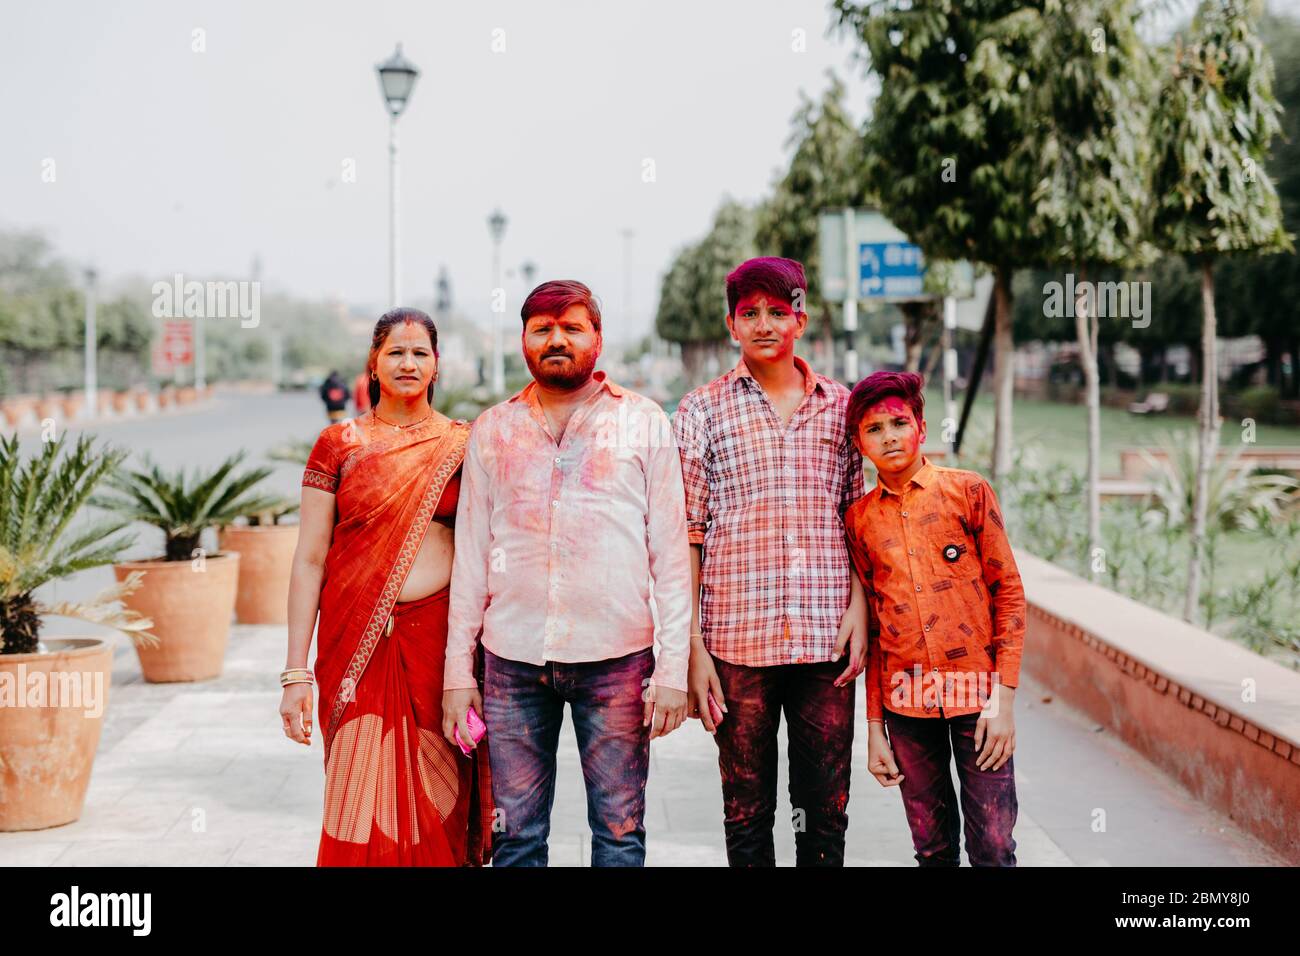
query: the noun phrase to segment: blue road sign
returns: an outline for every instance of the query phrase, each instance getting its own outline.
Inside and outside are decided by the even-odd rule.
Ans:
[[[919,246],[905,242],[859,243],[859,297],[864,299],[915,296],[923,295],[924,262]]]

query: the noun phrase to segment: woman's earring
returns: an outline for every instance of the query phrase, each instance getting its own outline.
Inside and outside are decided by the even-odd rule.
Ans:
[[[377,374],[373,369],[370,376],[371,380],[377,380]]]

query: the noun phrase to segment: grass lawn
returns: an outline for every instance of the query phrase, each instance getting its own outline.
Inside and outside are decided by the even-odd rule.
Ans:
[[[1062,463],[1082,476],[1086,468],[1087,414],[1082,406],[1018,399],[1014,408],[1014,431],[1017,448],[1036,446],[1044,463]],[[1214,582],[1216,593],[1257,584],[1283,563],[1275,545],[1259,533],[1233,530],[1222,532]],[[1118,476],[1120,447],[1150,445],[1161,432],[1196,429],[1195,417],[1170,415],[1134,416],[1121,409],[1101,408],[1102,476]],[[982,396],[975,403],[968,426],[972,452],[983,456],[972,463],[977,470],[986,471],[993,421],[993,400]],[[1256,445],[1300,447],[1300,427],[1260,425],[1256,429]],[[931,444],[936,445],[940,430],[934,424],[942,421],[942,396],[936,391],[927,392],[927,416],[932,431]],[[1276,604],[1285,621],[1300,617],[1300,601],[1290,594],[1279,591]],[[1240,422],[1224,421],[1220,443],[1226,447],[1241,440]],[[1300,654],[1281,648],[1266,649],[1266,655],[1293,667],[1300,667]],[[1229,636],[1238,622],[1222,607],[1212,630]],[[1186,557],[1179,551],[1177,581],[1185,581]],[[1167,602],[1164,610],[1177,615],[1182,600],[1175,598]],[[1124,568],[1123,574],[1137,573],[1137,569]],[[1115,506],[1103,504],[1104,511]]]
[[[1014,440],[1018,445],[1035,444],[1040,446],[1048,460],[1062,462],[1082,473],[1086,467],[1087,445],[1087,420],[1085,407],[1038,400],[1016,399],[1013,416]],[[1118,450],[1122,447],[1148,445],[1161,433],[1196,428],[1196,417],[1165,414],[1150,416],[1133,415],[1122,409],[1102,407],[1100,411],[1102,448],[1101,475],[1118,476],[1120,467]],[[1300,427],[1265,425],[1256,426],[1256,445],[1300,447]],[[991,437],[993,425],[993,402],[991,396],[981,395],[974,403],[968,428],[972,434],[981,433]],[[943,415],[942,392],[929,390],[926,397],[931,443],[937,444]],[[1221,433],[1221,444],[1227,446],[1240,442],[1242,435],[1239,421],[1225,420]]]

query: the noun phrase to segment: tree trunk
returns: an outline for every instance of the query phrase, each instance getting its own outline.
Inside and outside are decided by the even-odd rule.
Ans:
[[[995,330],[994,345],[996,354],[994,444],[990,478],[996,479],[1010,472],[1012,458],[1012,415],[1015,363],[1011,308],[1011,273],[1008,267],[998,267],[995,274]]]
[[[1079,290],[1076,295],[1075,317],[1080,359],[1084,377],[1087,415],[1087,476],[1085,489],[1087,506],[1087,552],[1086,561],[1091,577],[1095,579],[1101,574],[1096,565],[1101,542],[1100,523],[1099,465],[1100,457],[1100,413],[1098,351],[1097,341],[1098,323],[1095,316],[1089,316],[1088,297],[1083,290],[1087,288],[1085,271],[1079,269]]]
[[[1198,608],[1202,567],[1204,557],[1210,475],[1218,449],[1219,423],[1217,367],[1217,335],[1213,283],[1213,261],[1207,257],[1203,260],[1201,283],[1203,314],[1201,354],[1202,390],[1198,416],[1199,431],[1198,454],[1191,521],[1191,549],[1187,587],[1184,605],[1184,620],[1194,622]]]
[[[919,372],[927,318],[932,313],[930,303],[920,302],[901,303],[900,308],[905,320],[905,370],[911,372]]]

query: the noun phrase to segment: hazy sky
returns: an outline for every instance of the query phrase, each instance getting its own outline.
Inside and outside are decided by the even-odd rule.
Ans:
[[[725,0],[466,2],[103,2],[0,0],[0,228],[40,228],[70,260],[94,263],[104,276],[247,277],[254,252],[262,256],[266,285],[310,297],[334,295],[378,315],[387,300],[387,121],[374,68],[400,42],[422,73],[401,124],[403,298],[429,296],[439,264],[448,266],[458,307],[470,317],[487,313],[491,284],[491,253],[485,218],[498,204],[510,218],[504,249],[506,266],[535,261],[541,278],[573,277],[587,281],[605,302],[607,336],[620,340],[649,328],[660,278],[677,247],[702,235],[723,195],[757,200],[788,158],[785,142],[800,89],[820,95],[828,66],[848,77],[854,115],[866,114],[866,81],[850,62],[851,44],[831,34],[827,0]],[[633,229],[628,316],[622,316],[624,228]],[[518,314],[522,280],[508,284],[507,314]],[[342,182],[346,160],[355,161],[356,182]],[[1300,0],[1273,0],[1272,8],[1296,11]],[[804,30],[806,52],[793,51],[795,30]],[[653,160],[656,182],[642,182],[646,159]],[[204,52],[194,52],[194,30],[203,30]],[[56,181],[41,181],[51,159]]]
[[[866,113],[866,83],[849,63],[850,45],[829,35],[826,0],[609,2],[355,3],[325,2],[6,2],[0,41],[0,131],[0,228],[42,228],[67,258],[96,264],[104,276],[247,277],[254,252],[261,253],[266,285],[306,296],[339,295],[350,303],[381,311],[387,288],[387,118],[374,68],[399,42],[422,73],[400,125],[403,298],[429,295],[439,264],[448,266],[458,307],[472,317],[488,309],[492,257],[485,217],[498,204],[510,218],[503,254],[507,267],[534,260],[542,278],[572,277],[586,280],[605,302],[607,335],[648,329],[660,279],[677,247],[702,235],[724,193],[749,201],[762,196],[788,155],[784,145],[800,88],[820,95],[828,66],[851,78],[855,115]],[[621,313],[623,228],[632,228],[629,321]],[[508,314],[518,314],[521,279],[509,286]],[[794,30],[806,31],[806,53],[792,51]],[[347,159],[355,160],[356,182],[341,182]],[[504,30],[505,52],[492,52],[495,29]],[[204,30],[205,52],[193,52],[195,29]],[[656,182],[642,182],[646,159],[653,160]],[[55,182],[41,181],[47,159],[54,160]]]

